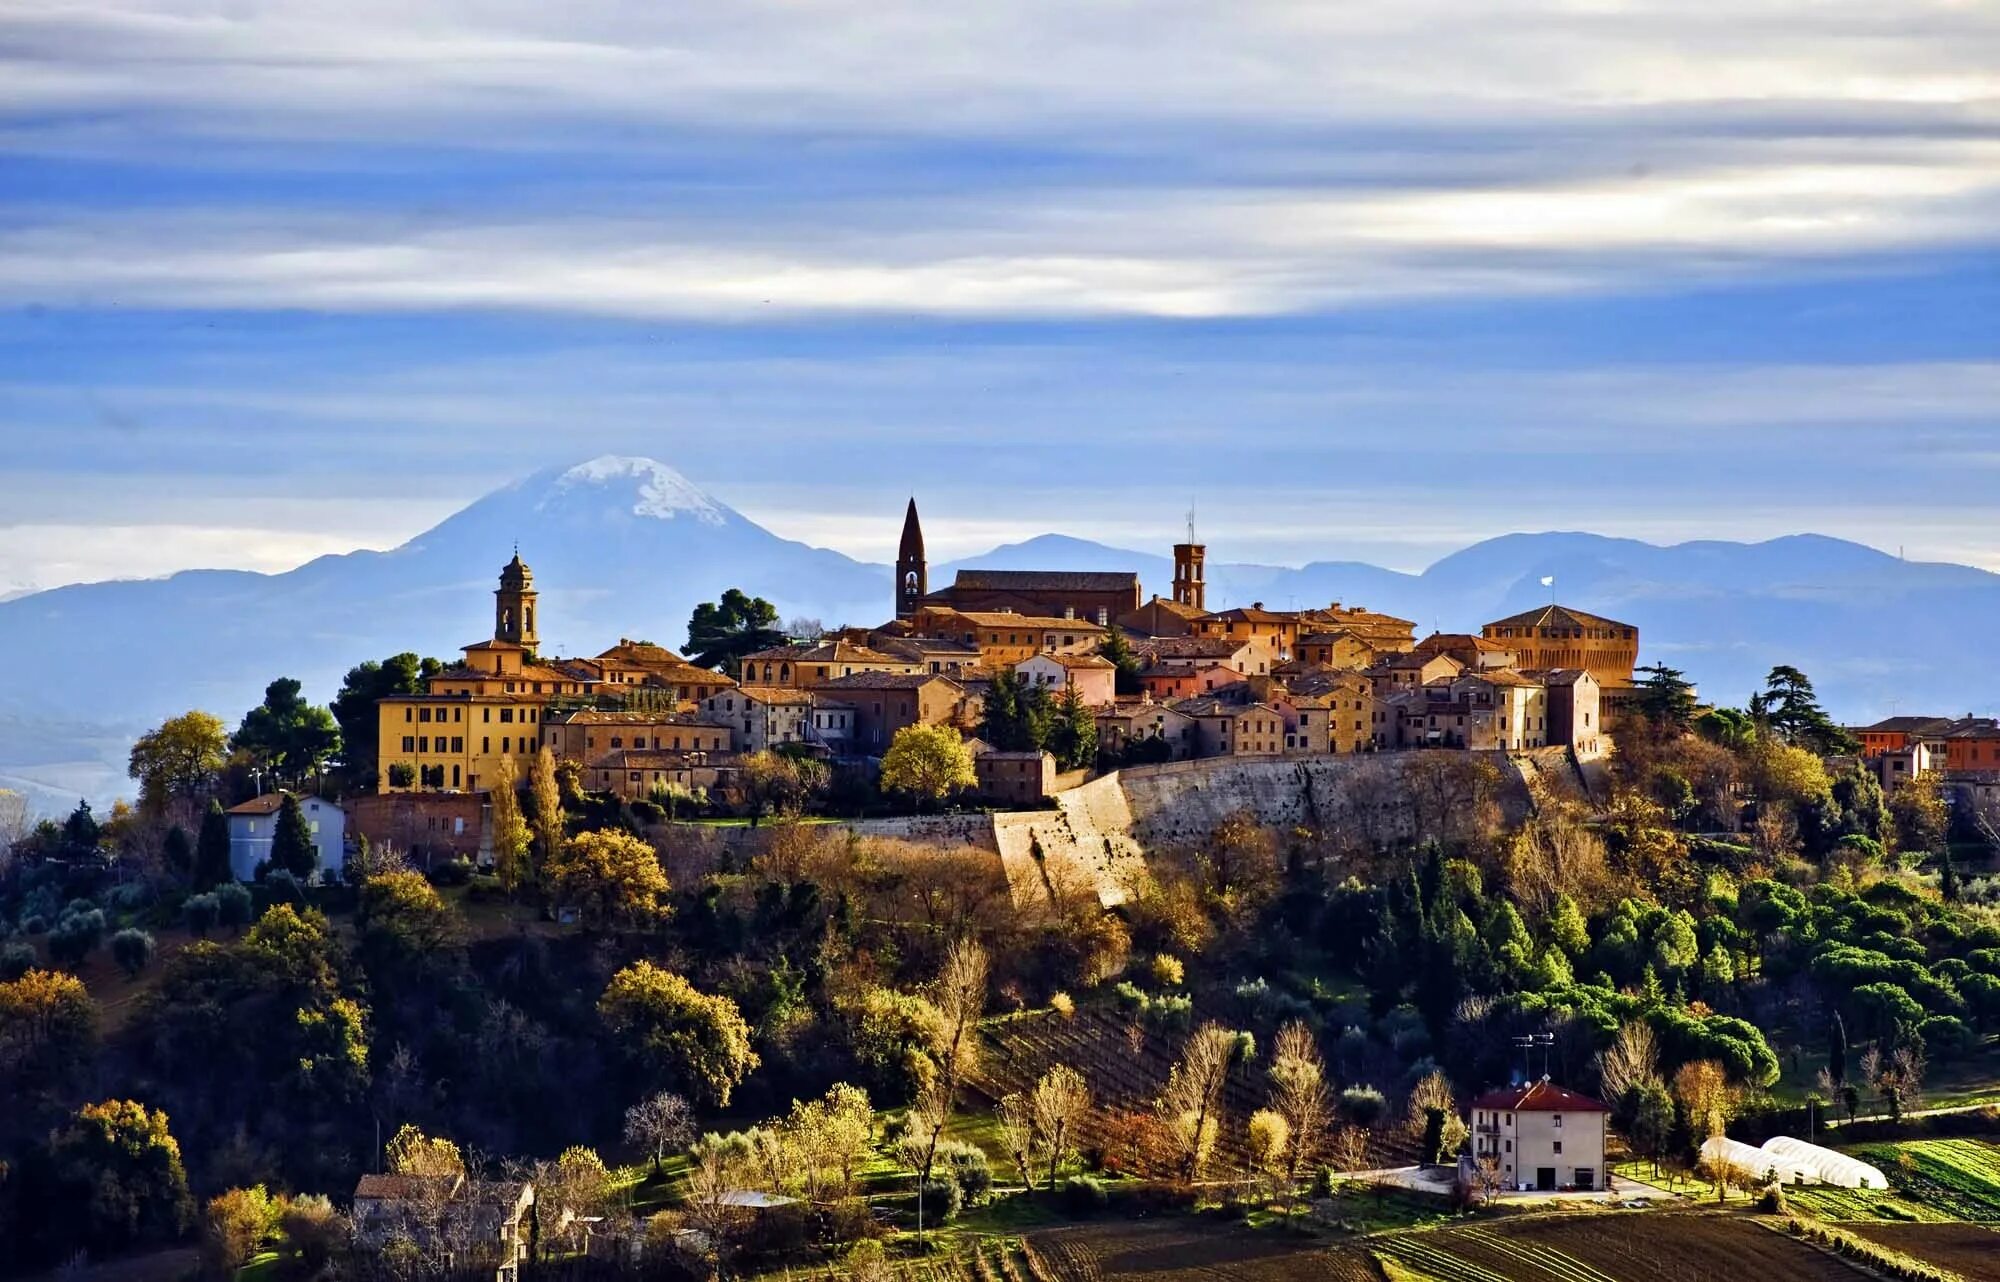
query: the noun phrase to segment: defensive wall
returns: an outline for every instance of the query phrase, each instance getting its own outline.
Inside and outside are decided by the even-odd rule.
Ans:
[[[1558,788],[1579,788],[1578,766],[1564,748],[1515,753],[1425,751],[1258,759],[1207,759],[1130,768],[1104,775],[1056,794],[1054,809],[864,820],[818,826],[824,832],[957,850],[990,850],[999,861],[1015,904],[1026,909],[1059,895],[1094,894],[1106,907],[1123,901],[1147,851],[1201,843],[1226,818],[1243,811],[1280,833],[1298,828],[1383,846],[1417,839],[1422,824],[1449,824],[1483,799],[1507,822],[1519,822],[1531,811],[1531,784],[1538,779]],[[745,860],[768,845],[772,829],[673,824],[668,845],[681,851]]]

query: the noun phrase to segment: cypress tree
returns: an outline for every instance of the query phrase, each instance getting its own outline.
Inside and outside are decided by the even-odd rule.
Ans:
[[[318,864],[318,852],[306,824],[301,806],[296,796],[288,793],[283,798],[278,815],[270,860],[272,868],[288,871],[303,884],[309,881]]]
[[[212,800],[203,818],[196,845],[192,882],[196,891],[206,891],[232,879],[230,864],[230,843],[227,817],[219,802]]]
[[[1836,1084],[1843,1084],[1847,1081],[1848,1065],[1848,1042],[1843,1018],[1836,1011],[1832,1018],[1829,1033],[1828,1074]]]
[[[192,873],[194,861],[194,848],[188,832],[177,823],[168,830],[163,842],[163,862],[176,876],[187,877]]]
[[[1941,895],[1946,902],[1955,902],[1958,897],[1958,877],[1949,844],[1942,846],[1939,854],[1940,884]]]

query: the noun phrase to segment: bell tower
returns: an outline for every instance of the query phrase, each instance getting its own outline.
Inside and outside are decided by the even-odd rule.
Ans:
[[[1188,523],[1188,541],[1173,546],[1174,561],[1173,600],[1178,604],[1205,611],[1205,546],[1195,542],[1193,514],[1191,510]]]
[[[521,561],[517,548],[512,559],[500,572],[500,587],[496,591],[495,640],[521,645],[532,654],[538,647],[536,616],[538,594],[533,587],[532,571]]]
[[[919,603],[927,593],[927,567],[923,538],[914,497],[909,500],[900,544],[896,572],[896,618],[909,619],[916,613]]]

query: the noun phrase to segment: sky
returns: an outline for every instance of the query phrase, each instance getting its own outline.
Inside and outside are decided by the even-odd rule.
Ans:
[[[1821,531],[1916,556],[2000,565],[2000,5],[1742,0],[1268,3],[832,0],[698,4],[12,0],[0,8],[0,593],[204,565],[278,570],[323,552],[393,545],[525,472],[609,452],[659,457],[779,534],[889,560],[905,495],[919,496],[934,558],[1052,530],[1142,547],[1175,538],[1191,502],[1213,558],[1285,562],[1354,557],[1409,570],[1487,535],[1563,527],[1667,541]]]

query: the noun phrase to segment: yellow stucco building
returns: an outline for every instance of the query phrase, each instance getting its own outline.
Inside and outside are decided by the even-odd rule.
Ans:
[[[517,778],[524,779],[539,747],[543,717],[551,705],[588,699],[592,687],[579,675],[542,664],[537,658],[536,597],[531,571],[516,555],[502,571],[495,595],[495,637],[464,647],[464,660],[429,679],[425,694],[387,698],[378,703],[379,791],[484,791],[499,777],[502,761],[512,758]]]

